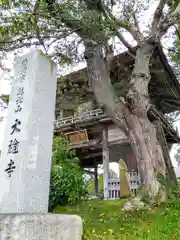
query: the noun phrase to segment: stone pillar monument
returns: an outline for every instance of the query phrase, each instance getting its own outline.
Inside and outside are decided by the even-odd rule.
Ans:
[[[0,175],[0,181],[4,183],[0,189],[0,212],[6,213],[10,213],[14,212],[19,213],[24,212],[35,213],[48,212],[48,202],[50,175],[51,163],[53,132],[53,125],[55,108],[56,88],[56,66],[39,51],[34,51],[22,57],[17,57],[15,64],[14,80],[10,97],[8,111],[8,117],[6,125],[4,141],[2,149]]]
[[[78,228],[80,237],[82,234],[82,224],[81,219],[76,216],[69,216],[47,214],[48,210],[48,203],[51,165],[52,145],[55,110],[56,90],[56,65],[40,51],[35,50],[21,57],[17,57],[15,62],[14,81],[12,87],[8,109],[8,116],[6,125],[5,134],[0,161],[0,224],[3,228],[0,228],[0,239],[38,240],[39,239],[47,240],[62,239],[82,239],[75,236]],[[69,238],[67,237],[68,229],[73,232],[69,234]],[[74,231],[69,227],[74,225]]]

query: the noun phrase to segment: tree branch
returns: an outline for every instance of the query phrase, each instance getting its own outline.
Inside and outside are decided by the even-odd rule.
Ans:
[[[15,45],[20,44],[24,44],[23,41],[35,39],[38,37],[36,35],[32,35],[32,36],[25,37],[21,37],[17,39],[10,41],[0,40],[0,46],[3,45],[13,45],[13,44]],[[44,35],[46,36],[41,36],[42,39],[55,39],[63,37],[61,36],[55,36],[47,35],[49,36]]]
[[[21,43],[20,45],[6,46],[1,46],[0,44],[0,51],[4,51],[9,52],[13,51],[17,49],[23,48],[24,47],[28,47],[26,48],[33,46],[34,45],[35,46],[39,46],[40,44],[38,40],[37,42],[31,43],[33,42],[29,43]]]
[[[136,16],[136,12],[134,11],[132,11],[133,21],[134,19],[134,24],[136,29],[132,29],[133,31],[131,32],[134,32],[135,36],[134,34],[134,39],[137,40],[143,37],[143,35],[140,29],[139,23],[138,20]]]
[[[117,30],[116,33],[117,36],[123,45],[128,49],[130,53],[134,54],[135,53],[134,49],[131,44],[128,43],[128,42],[124,37],[122,33]]]
[[[117,125],[119,127],[127,134],[127,126],[125,122],[125,114],[126,106],[124,102],[119,100],[117,98],[110,80],[110,74],[109,69],[106,64],[102,56],[102,47],[100,44],[95,46],[93,46],[90,44],[85,42],[85,48],[86,56],[88,56],[87,60],[86,58],[87,65],[89,84],[93,91],[97,102],[104,107],[104,109],[108,116],[112,118],[112,119]],[[93,55],[91,51],[91,50],[93,47]]]
[[[160,32],[160,37],[161,37],[166,33],[169,28],[170,27],[174,25],[179,22],[180,16],[180,1],[177,6],[173,12],[167,15],[165,19],[163,19],[159,25],[161,26],[159,26]],[[177,30],[176,33],[178,34]]]
[[[174,25],[172,21],[171,22],[168,16],[166,18],[161,21],[160,22],[158,27],[159,29],[159,38],[162,38],[167,32],[170,27]]]
[[[160,0],[158,5],[154,13],[152,24],[151,31],[154,32],[158,25],[163,15],[163,10],[165,5],[167,1],[168,0]]]
[[[131,52],[133,52],[133,48],[131,44],[129,44],[127,40],[124,38],[123,34],[119,32],[118,26],[120,27],[125,28],[123,29],[129,30],[127,25],[122,21],[118,21],[116,22],[114,17],[111,12],[108,11],[108,10],[102,1],[103,0],[98,0],[98,6],[94,4],[93,6],[92,1],[93,0],[84,0],[88,7],[91,6],[90,10],[95,10],[99,12],[102,12],[110,24],[112,25],[117,36],[124,46]],[[118,25],[117,27],[117,23],[118,23]],[[90,3],[91,1],[91,5]]]
[[[179,3],[175,9],[170,15],[169,17],[171,21],[175,23],[175,22],[179,21],[180,17],[180,1]]]

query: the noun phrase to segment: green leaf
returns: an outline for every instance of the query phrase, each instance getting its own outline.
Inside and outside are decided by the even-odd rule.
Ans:
[[[4,7],[5,7],[9,5],[9,0],[1,0],[3,8]]]
[[[79,161],[74,152],[69,147],[69,145],[65,138],[55,137],[53,143],[52,169],[51,176],[50,189],[49,206],[49,210],[53,210],[58,204],[63,205],[70,204],[74,204],[80,201],[81,197],[86,194],[86,186],[83,177],[83,172],[79,166]]]

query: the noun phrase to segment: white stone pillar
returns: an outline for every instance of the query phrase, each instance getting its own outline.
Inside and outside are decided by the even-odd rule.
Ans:
[[[109,165],[109,156],[108,139],[108,131],[106,127],[104,127],[102,131],[102,147],[103,163],[103,178],[104,194],[104,200],[107,200],[109,196],[108,185],[108,181]]]
[[[5,133],[5,127],[7,116],[7,108],[8,108],[6,103],[0,99],[0,153],[2,150],[2,146]]]
[[[10,97],[6,127],[2,153],[0,161],[0,213],[46,213],[48,210],[48,202],[51,164],[52,146],[53,134],[56,91],[56,65],[52,62],[38,50],[35,50],[21,57],[17,57],[15,63],[14,76],[14,80]]]

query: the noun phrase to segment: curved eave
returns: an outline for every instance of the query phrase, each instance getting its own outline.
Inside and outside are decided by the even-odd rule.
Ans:
[[[180,137],[178,133],[172,126],[165,118],[156,108],[152,106],[149,111],[148,114],[148,116],[151,122],[152,121],[159,120],[160,118],[164,131],[167,142],[172,144],[176,143],[180,143]]]
[[[159,60],[157,62],[157,60],[153,62],[153,68],[156,69],[161,69],[161,71],[158,71],[154,73],[152,71],[151,76],[151,81],[149,85],[149,90],[150,96],[157,108],[163,113],[170,113],[175,111],[180,110],[180,85],[168,62],[166,57],[160,44],[157,48],[157,50],[154,55],[154,58]]]
[[[166,70],[168,74],[170,79],[174,86],[180,98],[180,85],[171,67],[168,62],[166,57],[161,46],[159,44],[158,48],[159,54],[160,59]]]
[[[149,86],[149,94],[152,102],[158,110],[162,111],[162,113],[170,113],[175,111],[180,110],[180,85],[168,62],[166,57],[161,46],[159,45],[154,52],[152,60],[152,65],[150,69],[151,75],[151,80]],[[131,68],[135,60],[126,52],[119,55],[115,56],[112,62],[111,69],[112,82],[120,83],[121,79],[129,78],[128,77],[131,72]],[[79,85],[83,84],[87,84],[87,69],[85,68],[80,70],[66,76],[64,78],[68,86],[66,94],[67,94],[66,100],[69,96],[67,93],[72,86],[71,85],[75,83],[79,84]],[[61,105],[62,108],[66,108],[66,104],[63,106]],[[117,80],[118,76],[120,78]],[[68,100],[67,104],[69,104]],[[58,108],[58,102],[57,105]]]

